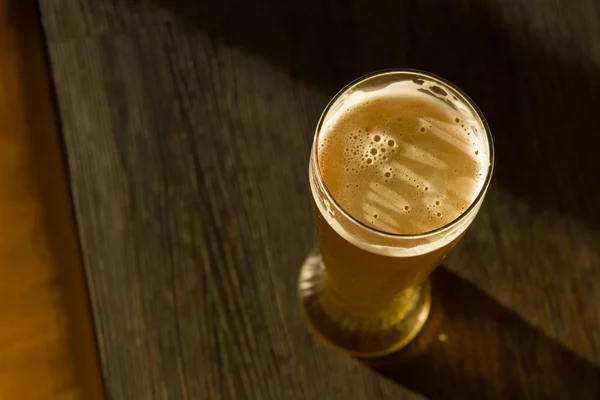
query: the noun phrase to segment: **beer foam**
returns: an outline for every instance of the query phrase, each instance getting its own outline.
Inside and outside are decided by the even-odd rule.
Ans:
[[[480,123],[475,116],[466,114],[458,107],[453,107],[430,92],[417,90],[413,81],[396,83],[370,92],[357,91],[344,98],[340,106],[331,110],[318,137],[317,149],[319,170],[329,191],[338,204],[357,220],[375,229],[394,234],[420,234],[445,226],[456,219],[472,204],[484,185],[489,164],[489,154]]]

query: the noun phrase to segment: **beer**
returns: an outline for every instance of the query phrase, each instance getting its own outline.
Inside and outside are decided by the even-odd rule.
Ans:
[[[491,175],[493,151],[487,126],[470,101],[457,89],[433,76],[405,71],[390,71],[362,78],[336,96],[324,113],[319,123],[311,157],[310,177],[316,228],[320,251],[319,255],[308,259],[300,275],[300,292],[303,309],[311,326],[330,343],[358,356],[378,356],[394,351],[408,343],[420,330],[429,312],[430,298],[427,277],[463,235],[477,213]]]

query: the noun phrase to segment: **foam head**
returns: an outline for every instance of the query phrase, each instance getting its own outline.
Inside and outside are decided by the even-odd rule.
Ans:
[[[357,90],[344,99],[343,106],[333,110],[323,126],[317,145],[319,171],[331,195],[344,210],[360,222],[378,230],[395,234],[418,234],[432,231],[453,221],[471,205],[484,186],[489,162],[489,152],[480,123],[472,113],[466,113],[459,102],[453,103],[422,87],[423,82],[403,81],[366,92]]]

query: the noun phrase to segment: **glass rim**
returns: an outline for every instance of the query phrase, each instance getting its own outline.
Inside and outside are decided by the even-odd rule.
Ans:
[[[349,83],[336,93],[323,110],[317,124],[311,152],[316,168],[316,174],[318,181],[328,198],[342,214],[352,222],[367,230],[390,238],[423,239],[451,229],[465,219],[475,208],[485,194],[491,180],[495,160],[494,147],[490,128],[482,112],[473,100],[456,85],[449,81],[432,73],[416,69],[402,68],[391,68],[372,72],[359,77]],[[455,91],[474,112],[475,116],[479,119],[484,130],[488,148],[489,162],[484,182],[476,196],[466,209],[450,222],[433,230],[415,234],[400,234],[383,231],[363,223],[342,207],[332,194],[324,181],[319,167],[318,148],[319,137],[322,131],[324,120],[330,110],[342,96],[354,87],[369,79],[385,75],[397,74],[400,73],[412,74],[416,78],[423,78],[435,81]]]

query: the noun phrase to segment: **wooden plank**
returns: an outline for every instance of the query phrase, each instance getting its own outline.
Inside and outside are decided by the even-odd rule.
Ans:
[[[0,312],[0,400],[24,399],[102,399],[102,383],[74,221],[58,131],[40,22],[34,2],[0,1],[0,119],[1,123],[0,170]]]
[[[600,147],[596,116],[600,99],[600,48],[592,40],[600,35],[600,9],[594,0],[545,2],[488,0],[382,2],[378,7],[364,0],[338,6],[331,2],[309,1],[289,6],[281,2],[234,1],[211,4],[180,0],[169,2],[138,1],[44,0],[40,1],[56,82],[77,216],[100,343],[101,357],[109,393],[115,399],[245,398],[276,399],[468,398],[477,392],[488,398],[595,398],[599,397],[600,330],[600,237],[600,174],[594,150]],[[436,278],[443,282],[437,297],[447,302],[432,318],[425,332],[396,364],[370,368],[320,344],[308,333],[297,306],[295,278],[313,240],[307,173],[309,147],[319,113],[336,90],[363,73],[390,67],[422,68],[447,77],[470,94],[489,120],[497,147],[496,175],[478,219]]]

